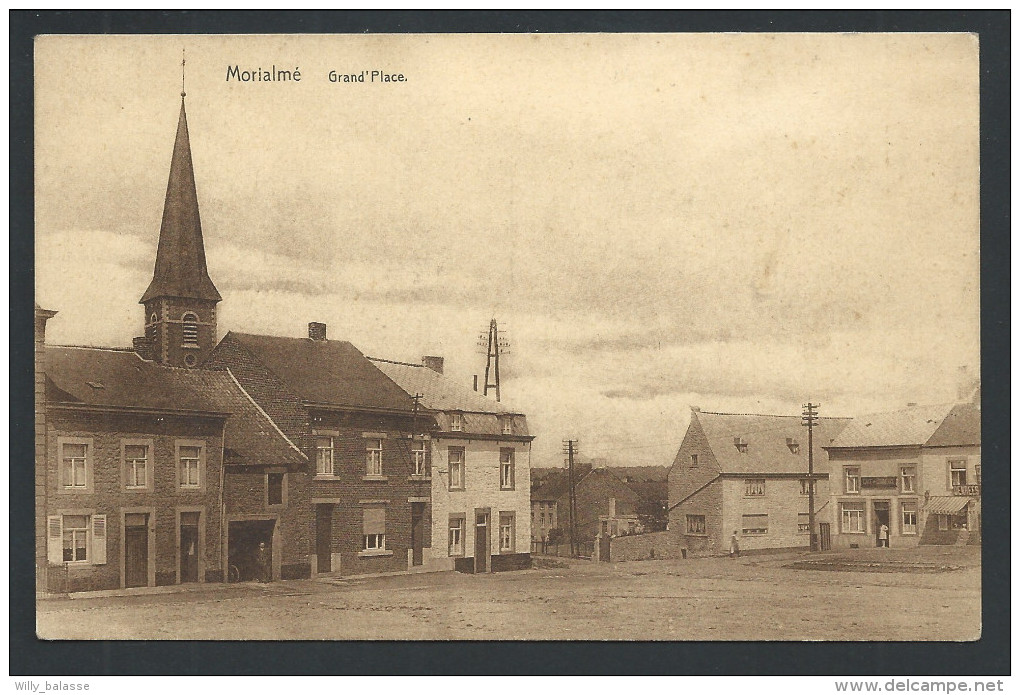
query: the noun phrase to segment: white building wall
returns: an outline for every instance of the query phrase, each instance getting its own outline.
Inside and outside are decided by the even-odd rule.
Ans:
[[[448,536],[450,514],[463,514],[466,519],[464,557],[473,557],[475,548],[475,509],[486,508],[491,510],[489,533],[490,556],[500,554],[498,543],[499,512],[511,512],[515,513],[515,553],[529,553],[531,532],[530,475],[530,443],[498,440],[457,439],[445,434],[432,440],[432,534],[431,563],[436,566],[445,565],[452,570],[454,558],[449,557]],[[449,487],[448,454],[450,447],[463,447],[465,452],[465,489],[451,491]],[[513,448],[515,453],[515,478],[513,490],[500,490],[500,451],[504,448]]]

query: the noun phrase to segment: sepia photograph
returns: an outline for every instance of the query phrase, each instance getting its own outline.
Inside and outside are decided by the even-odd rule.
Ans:
[[[979,37],[971,33],[219,34],[41,35],[34,38],[35,633],[40,640],[646,641],[655,642],[971,642],[982,638],[981,211]]]

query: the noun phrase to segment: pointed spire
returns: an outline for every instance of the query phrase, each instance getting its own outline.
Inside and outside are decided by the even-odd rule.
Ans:
[[[184,101],[183,89],[181,106],[164,207],[153,278],[140,303],[144,303],[157,297],[176,297],[220,301],[221,297],[208,275],[197,197]]]

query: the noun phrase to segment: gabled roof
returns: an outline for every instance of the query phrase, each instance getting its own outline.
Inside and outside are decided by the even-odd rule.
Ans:
[[[783,474],[806,473],[808,469],[808,433],[799,416],[752,414],[736,414],[693,411],[690,426],[700,426],[705,433],[718,464],[720,474]],[[824,418],[819,418],[814,428],[814,472],[826,472],[828,465],[822,447],[828,446],[846,425],[850,418]],[[741,452],[734,440],[739,437],[747,446]],[[796,453],[788,444],[788,438],[797,441]]]
[[[457,411],[502,414],[514,413],[506,404],[485,397],[448,377],[425,366],[373,358],[369,358],[375,366],[383,372],[408,394],[422,394],[421,403],[427,409],[441,411]]]
[[[268,465],[298,464],[307,461],[307,457],[290,441],[263,410],[250,397],[228,370],[177,369],[177,377],[216,406],[217,409],[232,413],[226,422],[225,443],[225,462],[229,464]]]
[[[153,277],[139,303],[144,303],[156,297],[178,297],[220,301],[221,297],[208,275],[200,218],[183,94],[182,99],[165,200]]]
[[[951,404],[914,406],[894,411],[855,417],[829,446],[835,448],[886,447],[893,446],[923,446],[930,440],[953,408]]]
[[[981,446],[981,408],[972,403],[956,404],[926,443],[925,447],[970,446]]]
[[[668,489],[667,482],[669,467],[663,466],[637,466],[633,467],[614,467],[605,469],[614,475],[643,500],[658,502],[665,502],[668,498]]]
[[[567,468],[531,468],[533,484],[531,495],[532,500],[552,501],[557,500],[567,495],[569,490],[569,474]],[[590,464],[575,464],[575,485],[586,475],[590,472],[591,468]]]
[[[46,397],[48,402],[105,407],[172,411],[225,412],[206,396],[190,387],[179,375],[185,370],[178,370],[143,360],[133,351],[107,348],[46,346],[45,351]]]
[[[412,412],[414,400],[348,341],[316,340],[240,333],[231,331],[222,340],[236,340],[266,367],[285,383],[289,391],[304,401],[325,406],[403,411]]]

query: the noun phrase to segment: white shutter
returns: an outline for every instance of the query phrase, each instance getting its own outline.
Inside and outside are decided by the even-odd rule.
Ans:
[[[48,559],[50,564],[61,564],[63,560],[62,555],[62,516],[49,516],[47,519],[47,535]]]
[[[107,546],[106,515],[92,515],[92,564],[106,564],[107,560]]]

